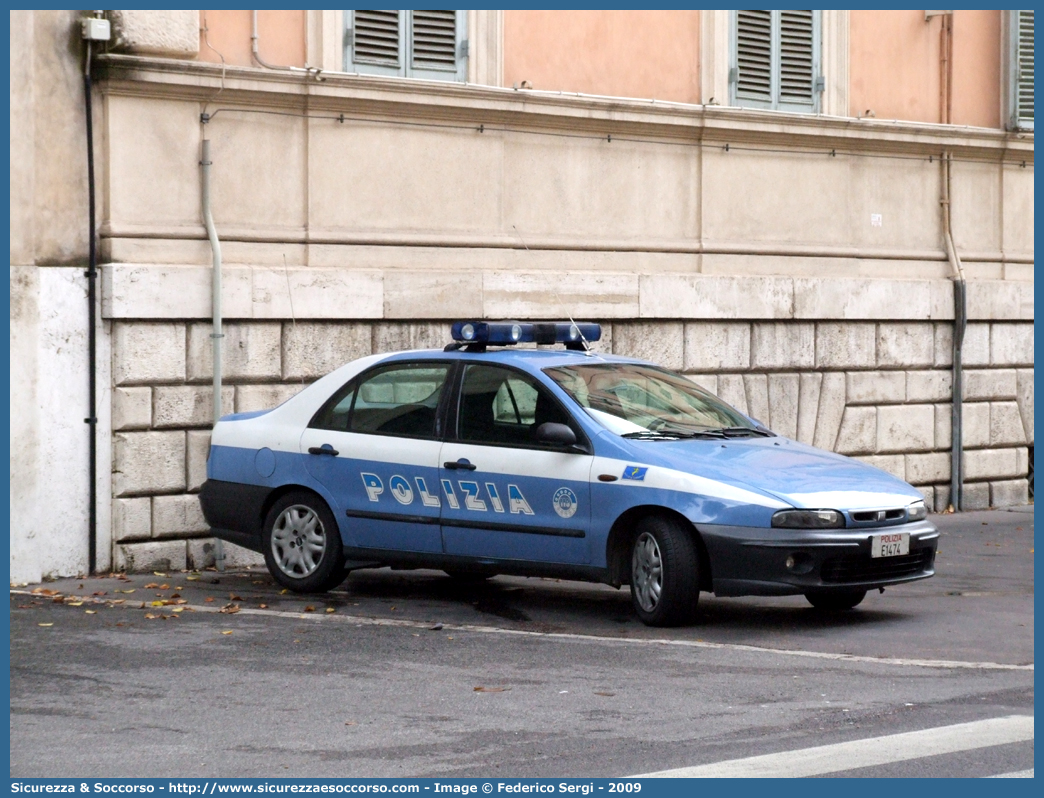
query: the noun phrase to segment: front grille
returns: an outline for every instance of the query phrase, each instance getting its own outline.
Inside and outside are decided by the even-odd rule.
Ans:
[[[821,580],[826,583],[850,583],[886,580],[910,576],[923,572],[932,566],[934,553],[929,547],[905,555],[883,558],[872,558],[868,554],[848,555],[830,558],[824,561],[821,570]]]

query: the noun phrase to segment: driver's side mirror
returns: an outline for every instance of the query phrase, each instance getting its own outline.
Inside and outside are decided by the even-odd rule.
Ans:
[[[536,438],[539,443],[565,447],[576,445],[577,439],[575,433],[570,427],[564,424],[552,422],[544,422],[536,429]]]

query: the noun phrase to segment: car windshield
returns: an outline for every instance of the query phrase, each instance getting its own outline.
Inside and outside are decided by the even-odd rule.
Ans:
[[[726,437],[767,434],[743,415],[685,377],[657,367],[639,364],[614,363],[568,366],[545,369],[545,373],[569,394],[593,418],[612,432],[628,437],[701,437],[707,435]]]

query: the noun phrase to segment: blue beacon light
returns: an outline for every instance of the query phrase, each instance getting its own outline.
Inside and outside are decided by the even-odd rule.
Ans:
[[[547,344],[564,343],[569,348],[583,349],[583,343],[601,340],[601,326],[595,323],[553,322],[534,322],[530,323],[510,321],[497,322],[459,321],[452,325],[451,333],[453,340],[466,345],[513,345],[519,343],[530,343]]]

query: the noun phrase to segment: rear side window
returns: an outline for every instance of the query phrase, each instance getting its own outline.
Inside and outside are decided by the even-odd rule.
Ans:
[[[347,384],[330,399],[313,420],[311,426],[317,428],[360,433],[426,438],[435,437],[437,409],[449,371],[449,365],[403,364],[388,367],[366,374]]]

